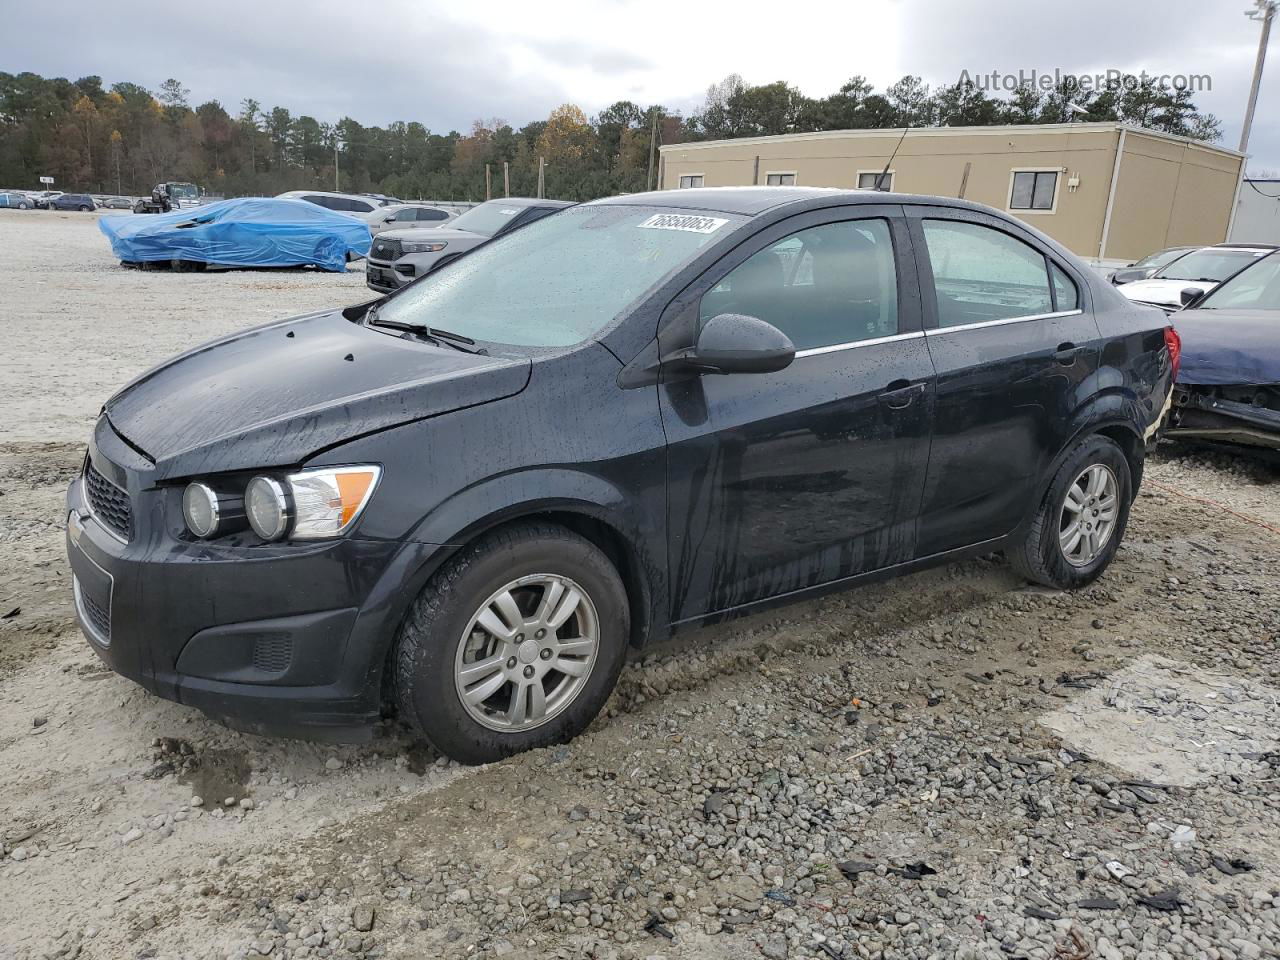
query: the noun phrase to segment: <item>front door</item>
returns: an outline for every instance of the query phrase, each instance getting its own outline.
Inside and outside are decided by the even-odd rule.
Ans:
[[[1064,257],[1060,261],[1049,247],[1010,223],[976,212],[922,206],[909,208],[912,237],[920,256],[927,342],[938,375],[931,455],[920,520],[919,555],[927,556],[988,541],[1009,534],[1032,507],[1049,460],[1064,446],[1074,411],[1094,389],[1101,338],[1090,306],[1081,299],[1086,285],[1073,279]]]
[[[720,314],[743,314],[769,321],[788,335],[798,349],[792,365],[777,373],[676,377],[659,385],[661,413],[668,443],[669,559],[674,621],[689,620],[910,560],[914,556],[917,517],[928,456],[933,370],[922,333],[918,287],[901,206],[881,205],[806,213],[775,225],[726,257],[667,311],[687,311],[685,318],[666,316],[660,342]]]

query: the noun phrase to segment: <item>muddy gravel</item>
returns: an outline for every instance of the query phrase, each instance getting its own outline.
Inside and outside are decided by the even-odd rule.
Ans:
[[[113,388],[159,359],[214,335],[279,316],[363,299],[361,277],[300,272],[177,274],[120,270],[88,215],[0,212],[0,299],[8,348],[0,362],[0,889],[0,958],[446,957],[681,958],[1248,958],[1280,956],[1280,473],[1243,456],[1172,449],[1153,456],[1125,543],[1107,576],[1078,594],[1026,587],[999,557],[976,560],[676,638],[630,662],[605,715],[573,743],[470,770],[442,761],[389,723],[370,746],[339,748],[236,734],[105,671],[74,627],[62,543],[62,499],[98,407]]]

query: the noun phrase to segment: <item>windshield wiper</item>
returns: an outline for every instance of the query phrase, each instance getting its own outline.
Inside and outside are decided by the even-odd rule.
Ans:
[[[367,325],[399,330],[430,340],[438,345],[447,346],[465,353],[476,354],[488,354],[484,348],[474,348],[475,340],[459,334],[416,323],[377,319],[377,307],[372,307],[365,313],[365,321]]]

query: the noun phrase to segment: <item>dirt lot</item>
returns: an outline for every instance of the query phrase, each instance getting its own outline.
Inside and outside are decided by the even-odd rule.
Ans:
[[[0,293],[7,347],[0,361],[0,942],[0,958],[290,957],[945,958],[1249,958],[1280,955],[1280,485],[1275,470],[1236,456],[1164,453],[1154,458],[1118,561],[1097,585],[1073,596],[1025,587],[998,558],[974,561],[688,636],[629,664],[607,714],[573,744],[466,771],[436,758],[389,727],[372,747],[335,748],[235,734],[106,672],[74,628],[62,544],[62,499],[99,406],[113,388],[164,356],[236,327],[365,296],[361,276],[292,272],[177,274],[120,270],[89,215],[0,211]]]

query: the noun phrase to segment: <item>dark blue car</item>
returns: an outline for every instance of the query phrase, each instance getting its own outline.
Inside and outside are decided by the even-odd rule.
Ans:
[[[92,197],[86,194],[63,194],[50,201],[49,209],[64,210],[73,210],[87,212],[95,210],[97,206]]]

